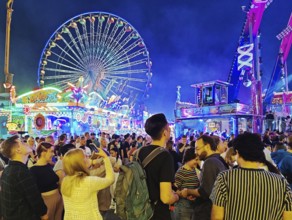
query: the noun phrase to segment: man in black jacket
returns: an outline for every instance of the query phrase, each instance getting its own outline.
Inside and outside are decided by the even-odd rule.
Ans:
[[[4,219],[7,220],[13,219],[14,220],[31,220],[48,219],[47,208],[42,198],[38,188],[34,179],[25,164],[26,164],[29,153],[33,150],[26,144],[21,142],[18,136],[14,136],[4,141],[1,145],[2,149],[2,154],[10,159],[8,166],[4,170],[2,174],[1,181],[1,212]]]

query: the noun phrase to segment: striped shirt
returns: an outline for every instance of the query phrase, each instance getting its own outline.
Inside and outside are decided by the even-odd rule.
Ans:
[[[194,189],[199,187],[199,182],[198,177],[196,171],[197,170],[188,170],[183,167],[180,167],[178,171],[176,172],[175,177],[175,183],[179,190],[186,188],[190,189]]]
[[[259,169],[248,169],[241,168],[222,172],[217,177],[210,199],[212,200],[213,204],[224,208],[224,220],[278,220],[282,219],[283,213],[285,211],[292,211],[292,192],[286,180],[279,175]]]

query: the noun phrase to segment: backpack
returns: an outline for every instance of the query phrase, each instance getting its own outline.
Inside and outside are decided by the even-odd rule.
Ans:
[[[136,152],[135,158],[136,160],[129,163],[120,167],[122,171],[119,175],[116,185],[115,193],[116,209],[116,214],[123,220],[146,220],[150,219],[153,215],[153,205],[150,200],[149,195],[146,179],[146,174],[144,169],[156,156],[165,151],[163,147],[158,147],[151,152],[142,162],[142,165],[139,161],[138,154],[139,156],[140,149]]]

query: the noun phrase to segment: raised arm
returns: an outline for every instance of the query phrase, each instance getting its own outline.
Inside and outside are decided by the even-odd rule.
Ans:
[[[109,158],[106,154],[102,149],[99,149],[99,153],[96,154],[101,157],[102,157],[104,162],[105,170],[106,173],[104,178],[93,176],[87,178],[90,178],[90,183],[93,190],[100,190],[105,188],[109,186],[114,183],[115,178],[114,177],[114,173],[111,162]]]

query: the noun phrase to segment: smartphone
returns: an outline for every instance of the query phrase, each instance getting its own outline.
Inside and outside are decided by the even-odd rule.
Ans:
[[[94,143],[90,143],[89,145],[92,151],[93,150],[95,152],[99,152],[98,148]]]

